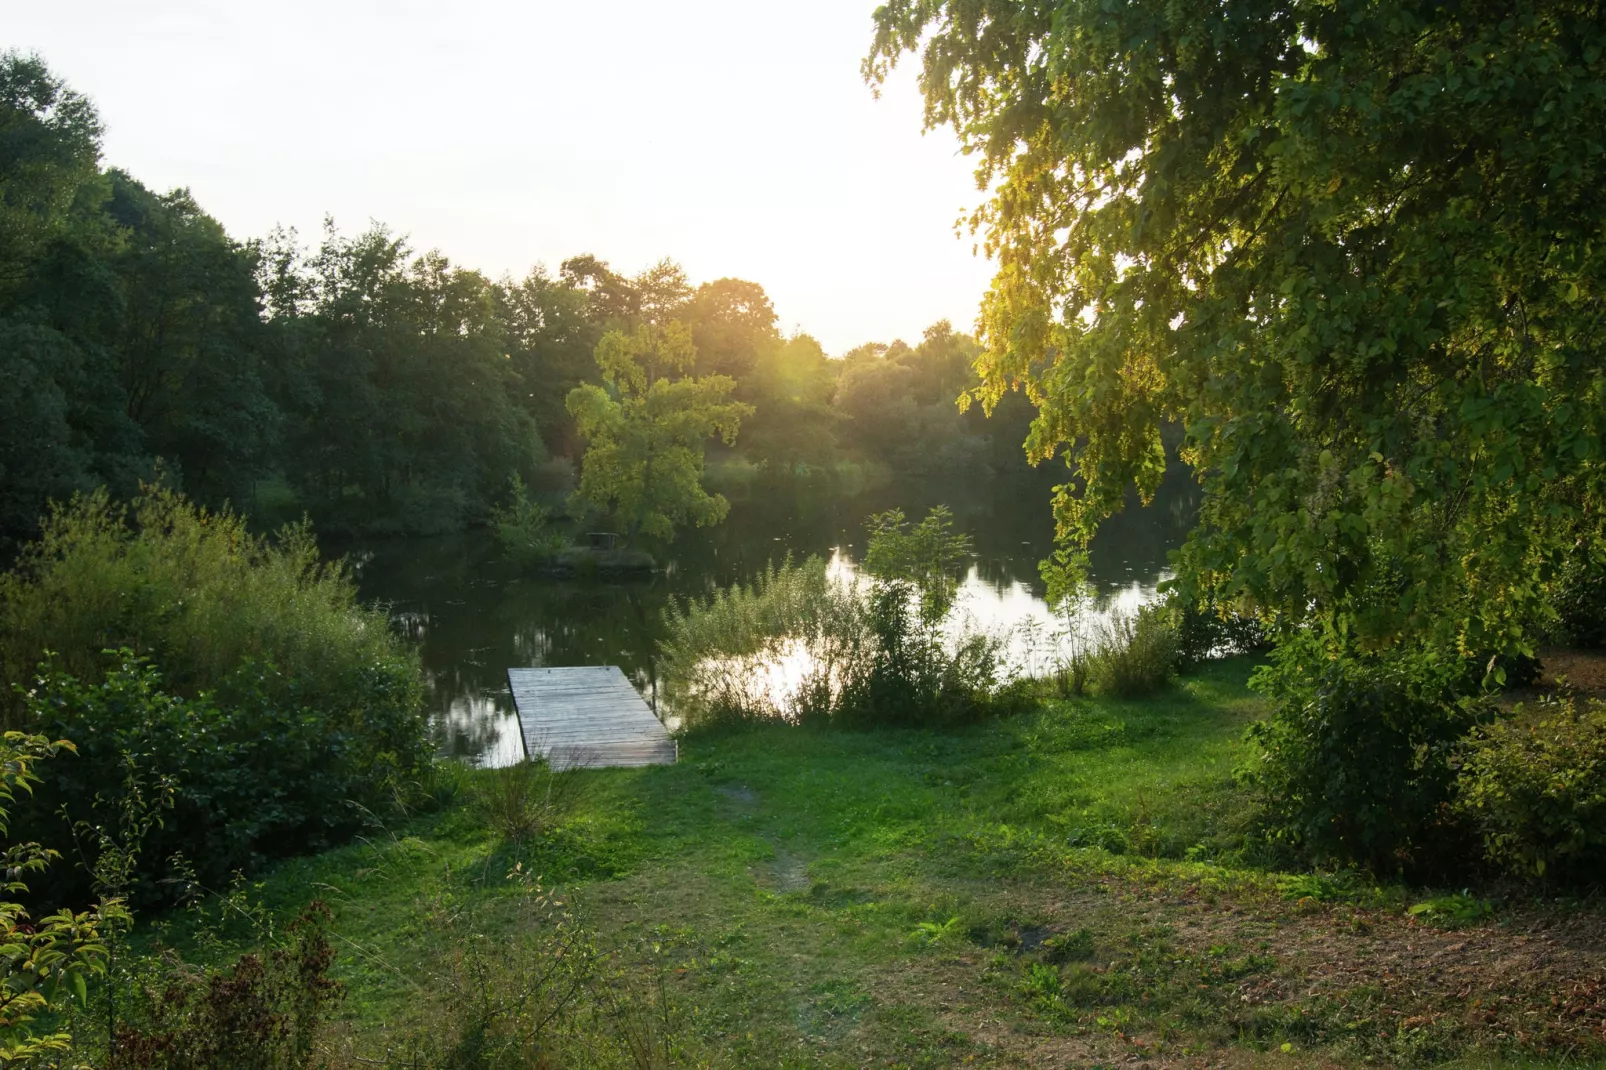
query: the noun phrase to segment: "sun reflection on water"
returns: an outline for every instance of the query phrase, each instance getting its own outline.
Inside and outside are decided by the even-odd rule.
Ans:
[[[1061,660],[1101,631],[1103,625],[1118,615],[1130,615],[1158,597],[1158,586],[1171,576],[1165,571],[1149,584],[1135,581],[1109,586],[1081,608],[1073,621],[1057,613],[1026,584],[1016,580],[988,580],[974,563],[961,581],[954,606],[942,628],[944,640],[953,645],[967,636],[981,634],[997,642],[1004,673],[1010,677],[1033,677],[1052,673]],[[817,665],[813,654],[801,639],[779,641],[768,652],[717,663],[721,675],[741,679],[741,692],[758,704],[777,712],[793,710],[800,690],[815,677]],[[861,570],[842,548],[835,548],[829,560],[826,573],[829,581],[850,586],[862,578]],[[670,708],[662,711],[669,729],[678,729],[681,720]]]

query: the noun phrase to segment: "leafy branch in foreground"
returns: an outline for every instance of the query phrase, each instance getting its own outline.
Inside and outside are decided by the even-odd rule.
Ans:
[[[36,1032],[32,1024],[40,1015],[62,1008],[69,994],[83,1004],[87,998],[87,979],[105,973],[108,951],[101,930],[127,922],[129,915],[118,898],[103,899],[84,913],[64,910],[34,919],[21,903],[0,900],[0,1062],[21,1064],[71,1050],[71,1035],[64,1032]],[[0,834],[7,831],[19,791],[30,794],[40,779],[34,767],[41,761],[75,749],[70,742],[12,731],[0,738]],[[8,845],[3,857],[6,875],[3,888],[6,897],[26,895],[28,888],[21,875],[43,872],[60,854],[36,843]]]

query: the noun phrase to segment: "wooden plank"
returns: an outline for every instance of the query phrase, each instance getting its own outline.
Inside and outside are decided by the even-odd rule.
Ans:
[[[676,762],[679,747],[631,683],[617,666],[587,666],[583,667],[508,669],[508,678],[528,755],[545,757],[557,768],[611,766],[630,767]]]

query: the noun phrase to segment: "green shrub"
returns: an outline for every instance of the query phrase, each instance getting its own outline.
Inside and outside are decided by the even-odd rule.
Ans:
[[[416,654],[391,631],[384,614],[358,605],[354,584],[341,566],[323,564],[305,528],[289,529],[274,541],[253,537],[235,515],[207,513],[167,490],[151,489],[128,512],[98,493],[54,510],[14,571],[0,578],[0,659],[7,726],[83,740],[79,758],[53,767],[46,797],[28,808],[29,827],[50,821],[63,805],[71,821],[103,822],[128,776],[170,780],[176,806],[143,854],[154,861],[179,848],[212,878],[263,857],[316,849],[349,834],[358,824],[356,807],[378,808],[425,776],[431,757]]]
[[[1018,700],[1019,694],[1000,687],[1000,642],[975,633],[945,634],[944,625],[958,587],[954,574],[968,544],[950,532],[947,511],[937,509],[912,531],[897,512],[871,517],[872,541],[866,564],[875,567],[870,583],[833,582],[820,558],[770,569],[749,586],[738,585],[704,600],[670,608],[661,656],[670,706],[688,727],[705,728],[768,718],[848,724],[940,724],[964,720]],[[804,666],[802,679],[785,679],[786,670]]]
[[[1552,587],[1551,601],[1558,618],[1555,639],[1563,644],[1580,647],[1596,647],[1606,644],[1606,563],[1583,548],[1571,555]]]
[[[1139,697],[1154,693],[1165,685],[1175,673],[1177,658],[1176,634],[1160,606],[1143,606],[1136,614],[1113,612],[1096,631],[1086,658],[1085,680],[1097,694],[1124,698]]]
[[[54,1065],[71,1050],[71,1033],[41,1028],[40,1017],[59,1027],[73,997],[83,1000],[89,978],[104,977],[110,953],[107,938],[132,923],[121,900],[102,898],[92,909],[76,914],[70,910],[34,915],[19,902],[0,901],[0,986],[5,1014],[0,1015],[0,1063],[22,1067]],[[7,731],[0,741],[0,831],[9,833],[17,794],[31,794],[40,782],[40,763],[74,749],[72,743]],[[60,856],[58,851],[8,835],[9,842],[0,856],[5,872],[4,897],[27,896],[31,889],[21,878],[43,873]]]
[[[945,635],[944,628],[957,597],[963,568],[972,551],[969,537],[952,531],[952,515],[945,506],[934,506],[918,524],[910,525],[900,509],[870,516],[866,525],[870,534],[864,568],[873,577],[867,597],[861,604],[873,641],[864,650],[864,657],[846,679],[833,717],[840,721],[861,724],[931,725],[970,720],[987,712],[997,694],[1001,670],[1001,642],[969,631]]]
[[[1572,695],[1531,710],[1520,707],[1514,716],[1477,728],[1471,736],[1459,780],[1459,807],[1480,830],[1488,859],[1503,869],[1522,876],[1594,882],[1606,877],[1606,704],[1591,699],[1581,710]]]
[[[1201,606],[1186,600],[1173,590],[1162,601],[1163,612],[1174,633],[1178,669],[1188,671],[1210,659],[1229,655],[1260,652],[1267,648],[1269,640],[1264,626],[1256,617],[1209,603]]]
[[[670,605],[666,613],[666,637],[659,646],[667,703],[688,727],[709,728],[760,719],[806,720],[829,717],[847,680],[859,670],[873,641],[862,605],[863,592],[859,585],[835,583],[828,577],[825,561],[815,555],[799,565],[788,560],[761,573],[751,585],[736,584],[705,599]],[[778,687],[770,667],[788,663],[809,665],[808,676],[790,689]]]
[[[569,539],[552,525],[549,510],[531,498],[522,479],[516,474],[510,478],[509,501],[493,511],[491,519],[497,541],[510,559],[525,567],[545,561],[569,547]]]
[[[37,541],[24,548],[13,571],[0,576],[0,699],[8,727],[24,727],[22,694],[47,652],[53,653],[53,669],[92,684],[108,666],[102,651],[126,647],[157,662],[172,693],[193,698],[210,691],[220,705],[254,699],[259,690],[275,701],[352,718],[389,722],[401,710],[416,716],[420,696],[416,655],[392,630],[385,613],[359,605],[355,585],[343,564],[323,562],[307,526],[286,528],[273,540],[252,535],[238,516],[201,510],[170,490],[148,487],[130,510],[112,503],[102,490],[52,509]],[[395,757],[403,768],[420,769],[426,756],[420,718],[417,743],[410,742]],[[250,662],[265,669],[241,673]]]
[[[1058,697],[1074,697],[1086,695],[1091,687],[1092,650],[1078,647],[1056,658],[1051,672],[1045,679],[1045,685],[1049,694]]]
[[[883,724],[916,725],[952,724],[985,714],[999,682],[1000,644],[986,636],[966,633],[954,641],[945,640],[939,630],[940,622],[919,611],[931,602],[917,595],[912,582],[877,580],[870,592],[867,605],[868,626],[874,638],[861,662],[846,677],[832,720],[859,725]]]
[[[933,506],[922,521],[911,526],[902,511],[896,509],[870,516],[865,524],[870,535],[864,562],[865,571],[883,584],[903,584],[904,600],[917,603],[922,624],[935,626],[947,615],[956,598],[963,566],[974,551],[969,537],[952,531],[952,514],[944,505]]]
[[[1351,656],[1328,660],[1314,644],[1296,640],[1281,647],[1253,682],[1277,703],[1273,716],[1251,727],[1249,737],[1259,752],[1242,771],[1243,780],[1257,792],[1270,835],[1320,860],[1360,863],[1385,874],[1429,866],[1459,847],[1449,809],[1456,777],[1452,761],[1462,737],[1487,712],[1480,704],[1458,700],[1454,691],[1425,666],[1399,658]]]
[[[121,790],[128,780],[171,788],[171,809],[145,835],[140,855],[147,879],[174,854],[183,854],[203,882],[218,887],[235,870],[254,868],[261,860],[330,847],[362,827],[363,812],[388,805],[404,777],[416,776],[422,744],[420,726],[407,697],[412,681],[365,668],[370,696],[400,689],[383,721],[370,710],[315,709],[297,701],[295,681],[282,690],[271,668],[252,662],[242,665],[230,689],[240,697],[225,706],[205,692],[192,700],[168,692],[155,665],[125,649],[109,655],[110,667],[96,683],[85,683],[46,662],[28,695],[27,720],[53,736],[82,739],[75,758],[51,764],[22,825],[32,833],[59,820],[96,829],[115,826],[123,803]]]
[[[202,971],[180,964],[168,970],[160,985],[143,994],[134,1021],[118,1025],[115,1045],[104,1063],[110,1070],[169,1070],[230,1067],[242,1070],[288,1070],[329,1065],[317,1057],[317,1049],[345,989],[329,976],[335,953],[326,931],[332,915],[321,902],[313,901],[289,927],[285,939],[263,954],[244,954],[226,968]]]

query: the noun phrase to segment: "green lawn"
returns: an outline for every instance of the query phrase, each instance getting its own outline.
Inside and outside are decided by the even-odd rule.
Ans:
[[[959,731],[834,732],[771,727],[684,740],[678,766],[581,772],[581,796],[562,825],[524,849],[501,845],[472,802],[481,774],[467,775],[456,798],[344,850],[283,864],[241,897],[282,918],[316,896],[334,909],[338,974],[349,990],[330,1051],[371,1060],[459,1027],[470,1003],[520,986],[560,946],[574,959],[585,941],[560,935],[554,918],[569,912],[609,958],[564,1016],[576,1032],[608,1033],[581,1061],[657,1066],[630,1037],[646,1035],[683,1062],[741,1066],[1093,1066],[1142,1058],[1154,1065],[1316,1065],[1459,1061],[1479,1065],[1519,1056],[1576,1066],[1606,1046],[1601,914],[1590,908],[1511,904],[1461,929],[1436,928],[1405,912],[1416,896],[1350,879],[1274,871],[1245,849],[1247,804],[1231,783],[1244,728],[1259,710],[1242,660],[1216,665],[1148,701],[1058,701],[1036,712]],[[516,865],[559,894],[561,909],[507,876]],[[165,936],[192,948],[193,920],[178,915]]]

